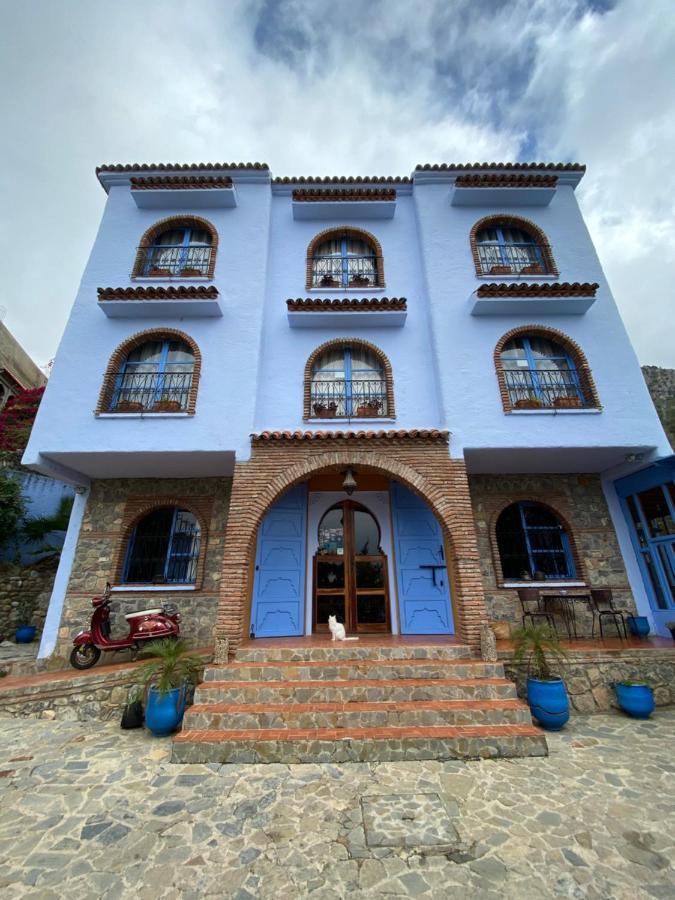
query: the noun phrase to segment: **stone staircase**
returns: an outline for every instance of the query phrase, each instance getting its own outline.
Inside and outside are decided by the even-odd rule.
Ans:
[[[528,707],[517,698],[514,685],[505,679],[502,664],[472,659],[468,648],[457,644],[404,645],[328,644],[324,646],[243,646],[233,664],[208,667],[173,745],[173,762],[272,763],[375,761],[533,756],[548,754],[544,733],[532,725]]]

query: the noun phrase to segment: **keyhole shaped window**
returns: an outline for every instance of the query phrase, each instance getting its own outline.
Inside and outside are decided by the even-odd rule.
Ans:
[[[568,536],[563,526],[552,511],[536,503],[521,502],[510,505],[499,516],[496,527],[496,535],[503,576],[505,580],[526,581],[539,581],[574,578],[577,574]]]
[[[551,407],[564,408],[580,408],[587,405],[585,396],[576,367],[568,352],[559,344],[546,338],[533,335],[520,335],[507,343],[501,353],[501,362],[511,405],[515,408]]]
[[[317,246],[314,252],[312,262],[312,287],[365,287],[378,285],[378,275],[375,248],[366,240],[343,235],[336,235]]]
[[[171,276],[188,277],[209,276],[212,250],[212,236],[207,230],[189,226],[168,229],[156,237],[146,251],[142,271],[143,276],[154,277]]]
[[[481,272],[485,274],[545,274],[548,270],[545,256],[541,247],[532,235],[522,228],[512,226],[504,222],[496,221],[476,233],[476,242]]]
[[[346,417],[375,417],[388,415],[386,380],[382,362],[375,353],[366,347],[345,345],[327,350],[318,357],[313,369],[310,392],[312,414],[321,418]]]
[[[162,507],[151,512],[142,518],[135,527],[129,541],[122,582],[136,584],[160,584],[164,583],[195,584],[200,544],[200,528],[194,515],[189,511],[176,507]]]
[[[110,408],[118,412],[169,412],[178,413],[187,410],[193,378],[195,359],[192,349],[182,341],[158,340],[144,343],[132,351],[123,362],[117,375]]]

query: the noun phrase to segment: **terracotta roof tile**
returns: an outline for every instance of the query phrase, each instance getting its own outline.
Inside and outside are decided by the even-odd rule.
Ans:
[[[361,299],[353,298],[330,299],[308,298],[286,299],[287,308],[291,311],[323,311],[374,310],[407,310],[407,298],[383,298],[365,298]]]
[[[228,176],[215,177],[211,176],[148,176],[146,177],[132,177],[130,181],[133,190],[181,189],[208,188],[232,188],[232,179]]]
[[[537,174],[507,174],[467,174],[456,176],[455,186],[462,187],[555,187],[559,176],[548,174],[543,175]]]
[[[251,435],[252,441],[257,442],[281,441],[362,440],[379,440],[404,441],[408,440],[447,444],[449,440],[449,432],[435,429],[425,430],[411,429],[413,430],[343,431],[345,430],[327,431],[262,431]]]
[[[498,170],[503,169],[516,171],[521,170],[548,170],[585,172],[586,166],[579,163],[572,163],[510,162],[489,162],[477,163],[461,163],[419,164],[415,167],[416,171],[454,171],[477,170]]]
[[[512,296],[554,296],[558,297],[595,296],[599,283],[565,283],[522,284],[518,283],[490,283],[481,285],[476,292],[477,297]]]
[[[192,171],[219,170],[253,169],[258,170],[268,170],[268,163],[252,162],[244,162],[236,163],[193,163],[189,164],[171,163],[115,164],[102,164],[96,168],[96,174],[104,172],[138,172],[161,171],[179,171],[183,172]]]
[[[102,287],[97,289],[99,301],[118,300],[190,299],[216,299],[219,295],[218,289],[213,286],[178,286],[156,287],[139,287],[122,288]]]
[[[379,189],[357,189],[348,190],[332,189],[321,189],[315,190],[299,189],[293,190],[292,197],[294,201],[309,202],[328,201],[332,202],[341,201],[390,201],[396,199],[396,190],[387,188]]]
[[[274,177],[273,184],[366,184],[371,183],[404,184],[411,183],[411,179],[407,176],[292,176]]]

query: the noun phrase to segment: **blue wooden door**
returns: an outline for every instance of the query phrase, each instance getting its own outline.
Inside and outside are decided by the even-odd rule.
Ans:
[[[297,636],[304,634],[305,602],[306,491],[306,484],[292,489],[277,501],[264,518],[258,531],[251,617],[251,630],[255,637]]]
[[[392,483],[391,492],[396,558],[396,567],[401,627],[401,634],[454,634],[448,574],[445,560],[443,534],[440,525],[432,512],[424,502],[402,485]]]

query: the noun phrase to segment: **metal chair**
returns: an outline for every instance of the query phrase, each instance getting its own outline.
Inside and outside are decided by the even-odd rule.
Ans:
[[[600,635],[601,639],[604,639],[603,622],[603,617],[608,617],[612,619],[616,628],[619,637],[621,640],[621,630],[619,624],[623,629],[623,636],[627,640],[627,632],[624,614],[614,607],[613,598],[611,589],[593,589],[590,591],[591,599],[591,610],[593,615],[592,634],[593,638],[595,635],[596,619],[599,625]]]
[[[543,608],[540,593],[536,588],[523,588],[517,590],[522,612],[522,624],[525,628],[526,619],[530,619],[531,624],[535,624],[535,619],[545,619],[557,635],[557,629],[554,617],[552,614]]]

